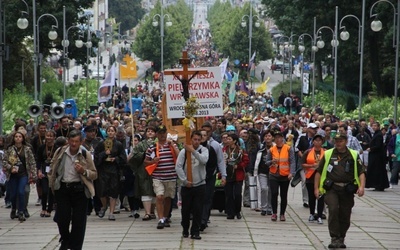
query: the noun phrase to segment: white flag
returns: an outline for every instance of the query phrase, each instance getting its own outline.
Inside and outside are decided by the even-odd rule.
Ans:
[[[224,78],[227,67],[229,59],[229,57],[223,61],[219,66],[221,70],[221,83],[223,80],[223,76]]]

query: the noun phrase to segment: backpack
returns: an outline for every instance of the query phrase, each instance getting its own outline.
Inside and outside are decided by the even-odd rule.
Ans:
[[[218,164],[217,160],[217,156],[215,150],[211,146],[207,144],[207,148],[209,151],[209,158],[206,164],[206,180],[207,180],[214,176],[214,174]],[[185,169],[187,157],[185,151],[184,165],[184,169]],[[198,152],[201,154],[201,148]],[[212,154],[215,157],[211,157]]]
[[[217,155],[215,149],[208,144],[207,143],[207,147],[209,151],[209,158],[206,164],[206,178],[207,180],[214,176],[216,170],[218,165]]]
[[[291,105],[291,100],[288,96],[285,100],[285,107],[290,107]]]

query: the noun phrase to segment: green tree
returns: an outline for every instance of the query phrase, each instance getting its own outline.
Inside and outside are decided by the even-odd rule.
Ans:
[[[393,24],[393,9],[388,3],[379,3],[374,9],[374,13],[379,13],[379,18],[382,22],[384,26],[382,31],[377,33],[373,32],[370,28],[371,19],[369,19],[369,15],[372,5],[377,1],[366,1],[366,13],[364,30],[365,34],[364,45],[363,94],[372,89],[372,82],[375,82],[378,88],[378,94],[381,95],[393,96],[394,66],[394,50],[392,46]],[[304,0],[289,0],[285,1],[275,0],[261,0],[266,8],[265,12],[270,18],[274,19],[276,24],[286,35],[291,33],[298,34],[306,33],[313,34],[313,17],[316,17],[317,28],[324,26],[328,26],[333,29],[335,25],[335,7],[338,6],[340,20],[346,15],[353,14],[361,20],[362,10],[361,1],[341,0],[343,1],[331,1],[321,0],[312,2],[312,8],[310,8],[310,1]],[[342,24],[349,31],[351,38],[347,41],[341,41],[338,50],[338,70],[337,74],[338,80],[338,86],[350,92],[357,94],[359,87],[359,77],[360,57],[357,51],[358,22],[354,19],[350,18],[346,18]],[[330,41],[332,40],[332,35],[325,31],[321,35],[327,46],[316,53],[316,67],[321,70],[321,62],[324,61],[332,64],[333,62],[329,57],[331,53]],[[305,43],[306,48],[311,49],[311,41],[306,38]],[[319,82],[323,80],[321,74],[318,74]],[[306,51],[305,54],[310,53]]]
[[[169,20],[172,22],[172,26],[168,27],[164,23],[164,41],[163,46],[164,68],[168,68],[171,65],[175,64],[181,56],[181,51],[185,44],[190,32],[191,25],[193,20],[192,13],[186,4],[181,0],[180,0],[174,5],[170,5],[163,10],[164,15],[169,15],[165,18],[165,22]],[[158,1],[154,9],[150,13],[147,18],[143,19],[138,28],[135,42],[133,45],[133,50],[136,55],[144,60],[149,60],[154,62],[154,66],[156,69],[160,69],[161,63],[161,49],[160,26],[153,27],[153,18],[159,22],[160,22],[159,16],[161,12],[161,3]]]
[[[249,62],[249,23],[248,16],[250,12],[250,6],[247,2],[243,8],[233,8],[229,2],[223,3],[217,1],[210,10],[209,17],[211,31],[217,49],[226,56],[228,56],[233,59],[237,59],[244,63]],[[251,56],[256,50],[256,61],[268,59],[272,57],[272,49],[270,36],[266,30],[263,19],[259,18],[260,27],[256,27],[255,24],[257,20],[255,17],[258,14],[253,10],[252,47]],[[241,23],[243,15],[247,15],[244,20],[246,23],[246,27],[241,27]]]
[[[145,10],[141,6],[141,0],[109,0],[109,15],[115,18],[117,23],[120,23],[120,30],[121,34],[131,29],[136,26],[145,14]]]
[[[22,59],[25,63],[25,85],[28,91],[32,91],[33,87],[33,39],[33,34],[32,19],[33,15],[32,1],[27,1],[29,9],[27,10],[27,6],[20,0],[8,0],[7,4],[3,4],[5,23],[4,29],[5,35],[5,42],[9,49],[9,55],[8,60],[4,65],[4,88],[11,89],[20,83],[21,75],[21,71]],[[94,0],[82,0],[78,1],[72,0],[38,0],[36,3],[36,15],[37,19],[42,15],[46,13],[54,15],[58,21],[58,29],[57,27],[58,38],[54,41],[49,40],[48,34],[55,22],[52,17],[44,16],[42,17],[39,24],[39,52],[43,54],[43,58],[48,58],[50,49],[62,50],[61,40],[63,39],[63,6],[66,6],[66,26],[69,27],[76,24],[79,21],[77,13],[80,13],[84,9],[92,6]],[[21,16],[15,12],[27,11],[29,16],[26,16],[29,22],[28,28],[24,30],[20,30],[17,26],[17,21]],[[74,46],[70,46],[69,52],[69,58],[79,58],[83,56]],[[69,40],[77,39],[77,34],[76,30],[71,30],[69,34]]]

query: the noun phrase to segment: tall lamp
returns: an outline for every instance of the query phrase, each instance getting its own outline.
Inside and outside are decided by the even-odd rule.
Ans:
[[[52,17],[57,25],[52,25],[52,30],[49,31],[48,36],[50,40],[55,40],[58,35],[56,31],[58,27],[58,21],[54,15],[45,13],[40,16],[36,20],[36,1],[32,0],[33,20],[33,31],[34,53],[33,57],[34,65],[34,99],[36,104],[38,101],[38,68],[40,56],[39,55],[39,43],[40,45],[39,37],[39,33],[40,29],[39,25],[40,21],[43,17]],[[22,16],[18,19],[17,24],[18,28],[23,29],[27,29],[29,23],[25,16]],[[21,1],[26,3],[24,0]],[[39,76],[40,78],[40,73]]]
[[[359,100],[358,104],[359,114],[359,121],[362,117],[362,99],[363,77],[363,68],[364,40],[364,33],[363,26],[364,28],[365,10],[365,0],[363,0],[362,11],[362,21],[359,20],[359,18],[352,14],[344,16],[340,21],[339,24],[339,29],[344,31],[340,32],[340,37],[343,41],[347,41],[350,37],[350,33],[346,30],[346,26],[342,26],[342,22],[347,18],[351,18],[355,19],[358,23],[358,53],[360,56],[359,82]]]
[[[165,22],[165,24],[167,27],[172,26],[172,22],[171,22],[168,14],[163,14],[163,0],[161,0],[161,14],[156,14],[153,16],[153,20],[152,24],[155,28],[156,27],[159,25],[159,23],[156,19],[156,17],[158,17],[160,21],[160,29],[161,45],[161,73],[163,73],[164,68],[163,64],[164,64],[163,60],[164,60],[163,56],[164,52],[163,50],[164,40],[164,22],[165,18],[167,18],[167,22]]]
[[[399,57],[399,51],[400,29],[400,0],[397,0],[397,12],[396,10],[396,6],[387,0],[379,0],[373,4],[370,10],[370,18],[375,17],[375,20],[371,22],[371,29],[376,32],[380,31],[382,28],[382,22],[376,18],[378,18],[378,14],[373,14],[373,10],[376,5],[383,2],[390,4],[394,11],[393,16],[393,24],[394,22],[393,29],[393,48],[395,48],[395,65],[394,100],[394,120],[397,125],[398,93],[398,79]]]
[[[253,16],[252,1],[253,0],[250,0],[250,15],[244,15],[242,16],[241,25],[244,29],[246,27],[246,23],[245,19],[246,17],[248,18],[249,26],[249,51],[248,49],[249,67],[250,67],[251,60],[252,54],[251,55],[252,46],[252,42],[253,24],[253,18],[256,18],[256,22],[254,24],[256,28],[260,27],[260,24],[258,15]],[[249,74],[250,80],[251,78],[251,74]],[[252,68],[249,68],[249,72],[251,69]],[[253,87],[252,85],[251,87]]]

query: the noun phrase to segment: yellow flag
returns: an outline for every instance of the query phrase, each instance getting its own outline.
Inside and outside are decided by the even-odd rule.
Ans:
[[[133,59],[127,54],[124,58],[123,61],[127,62],[126,63],[126,65],[124,65],[120,64],[120,73],[121,79],[133,79],[137,78],[137,72],[136,61]]]
[[[263,94],[266,92],[267,88],[267,83],[270,79],[270,77],[268,77],[260,86],[256,88],[256,93]]]

